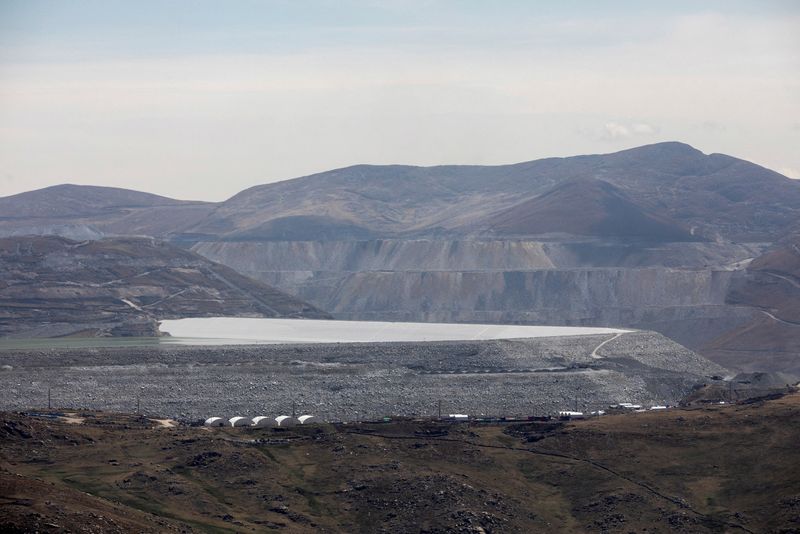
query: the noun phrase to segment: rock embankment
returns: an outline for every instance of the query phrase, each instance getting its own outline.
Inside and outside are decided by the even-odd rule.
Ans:
[[[214,415],[273,415],[290,412],[294,403],[300,411],[313,414],[324,420],[362,420],[388,415],[435,415],[440,400],[445,412],[517,416],[552,413],[562,409],[598,409],[614,403],[673,404],[709,375],[724,374],[725,370],[664,337],[651,332],[631,332],[604,344],[594,355],[594,350],[613,335],[465,342],[329,344],[202,347],[169,346],[80,350],[0,351],[0,364],[12,367],[0,374],[0,409],[11,410],[46,406],[49,387],[53,405],[62,408],[87,408],[129,412],[135,409],[138,399],[143,412],[190,421]]]

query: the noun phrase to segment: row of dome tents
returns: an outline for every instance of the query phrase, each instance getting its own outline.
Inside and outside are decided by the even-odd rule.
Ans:
[[[204,426],[213,427],[222,427],[226,426],[237,427],[243,427],[247,426],[256,427],[287,427],[299,424],[303,425],[317,422],[317,419],[311,415],[302,415],[296,418],[291,416],[283,415],[273,418],[266,416],[257,416],[252,418],[240,416],[235,416],[227,419],[220,417],[210,417],[204,421]]]

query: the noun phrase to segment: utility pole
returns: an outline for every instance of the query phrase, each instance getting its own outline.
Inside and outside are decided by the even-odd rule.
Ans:
[[[136,412],[137,414],[141,414],[140,407],[140,400],[141,394],[143,394],[145,388],[144,386],[140,386],[139,391],[138,389],[137,393],[136,402],[137,400]]]
[[[52,409],[51,408],[51,389],[52,388],[48,387],[48,410]]]
[[[442,417],[442,403],[441,399],[439,399],[438,404],[438,418],[441,419]]]
[[[292,418],[295,419],[296,419],[296,403],[293,399],[292,406]]]

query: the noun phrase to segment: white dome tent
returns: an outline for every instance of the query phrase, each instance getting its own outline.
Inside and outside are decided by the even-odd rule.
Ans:
[[[276,426],[281,427],[287,427],[296,425],[297,421],[294,417],[286,415],[281,415],[275,418]]]
[[[211,427],[220,427],[225,426],[225,420],[221,417],[210,417],[204,421],[204,426]]]
[[[239,416],[234,416],[228,420],[231,427],[250,426],[252,423],[252,419],[247,417]]]
[[[317,419],[312,415],[302,415],[297,418],[297,419],[301,425],[317,423]]]
[[[252,419],[252,426],[257,427],[269,427],[273,425],[275,421],[271,417],[265,416],[257,416]]]

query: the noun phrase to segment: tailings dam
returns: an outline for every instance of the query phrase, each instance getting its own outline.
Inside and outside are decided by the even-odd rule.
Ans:
[[[83,408],[130,412],[139,404],[143,413],[192,421],[214,415],[275,415],[296,409],[329,421],[363,420],[388,415],[434,415],[441,400],[443,412],[507,416],[544,415],[564,409],[595,410],[621,401],[642,404],[674,404],[697,383],[727,371],[656,332],[608,330],[599,332],[500,339],[315,343],[221,344],[178,345],[170,344],[92,348],[35,348],[0,350],[0,411],[47,407],[49,389],[53,408],[78,410]],[[196,332],[165,322],[161,328],[196,337]],[[209,340],[225,332],[206,329]],[[359,335],[373,335],[368,326]],[[477,325],[454,325],[467,326],[474,333]],[[299,332],[284,332],[294,338]]]

